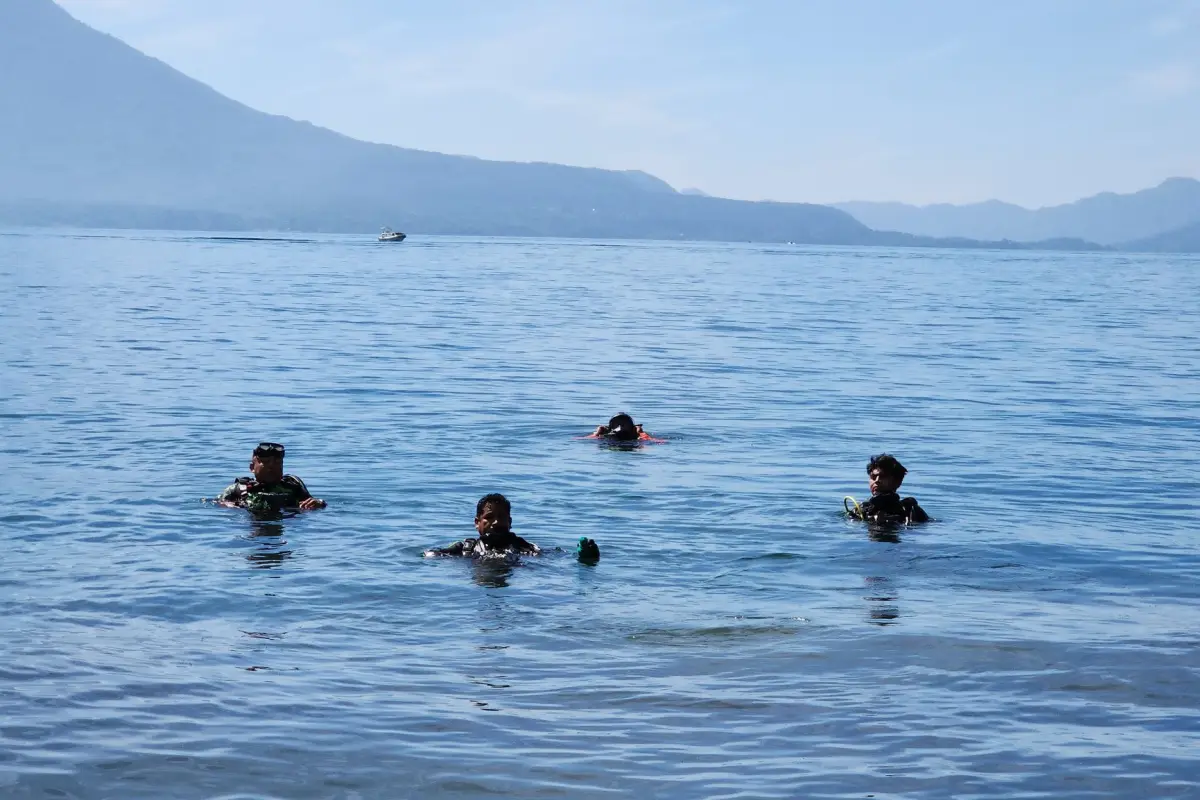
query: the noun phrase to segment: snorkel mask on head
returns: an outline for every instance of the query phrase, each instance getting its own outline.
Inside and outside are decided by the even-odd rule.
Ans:
[[[261,459],[270,458],[283,458],[285,453],[284,445],[278,443],[268,442],[262,442],[253,450],[253,455]]]

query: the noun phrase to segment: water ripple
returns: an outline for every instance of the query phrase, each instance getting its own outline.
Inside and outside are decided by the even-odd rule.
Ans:
[[[1200,726],[1200,557],[1192,476],[1200,469],[1200,307],[1186,299],[1196,259],[1138,256],[447,238],[384,247],[349,237],[201,237],[156,232],[0,235],[0,381],[3,573],[0,577],[0,796],[17,798],[712,797],[1200,797],[1195,745]],[[327,511],[263,521],[204,502],[246,469],[250,447],[262,438],[287,442],[289,467],[331,504]],[[865,495],[864,460],[881,449],[896,452],[912,470],[905,485],[938,520],[924,529],[868,532],[837,514],[843,494]],[[554,551],[514,566],[421,559],[423,548],[468,536],[476,498],[497,489],[512,497],[517,530]],[[631,450],[604,447],[577,437],[623,407],[667,443]],[[569,552],[581,535],[601,542],[601,563],[583,566]]]

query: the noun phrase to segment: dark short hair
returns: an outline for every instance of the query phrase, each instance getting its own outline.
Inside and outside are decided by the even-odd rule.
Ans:
[[[626,432],[621,438],[632,439],[638,439],[638,434],[634,420],[627,412],[620,412],[611,418],[607,426],[610,432],[619,427],[625,428]]]
[[[634,425],[634,420],[627,412],[620,412],[611,418],[608,424],[608,427],[615,427],[624,424]]]
[[[481,517],[486,507],[490,505],[496,506],[511,516],[511,505],[508,499],[504,495],[497,493],[490,493],[481,498],[477,503],[476,514],[477,519]]]
[[[886,453],[873,456],[868,463],[867,468],[867,473],[869,474],[876,469],[885,474],[897,477],[903,480],[908,470],[893,456]]]
[[[286,450],[282,444],[270,442],[260,442],[258,446],[254,449],[253,454],[261,459],[264,458],[283,458]]]

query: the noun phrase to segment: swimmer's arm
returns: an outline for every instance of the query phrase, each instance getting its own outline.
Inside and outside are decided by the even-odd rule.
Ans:
[[[327,507],[327,502],[321,499],[310,496],[300,502],[299,507],[300,510],[310,510],[323,509]]]
[[[453,556],[464,556],[466,549],[466,542],[460,541],[443,548],[432,548],[423,552],[423,557],[430,558],[430,557]]]
[[[215,499],[217,503],[225,506],[236,507],[245,500],[245,486],[239,482],[235,482],[222,491],[220,495]]]

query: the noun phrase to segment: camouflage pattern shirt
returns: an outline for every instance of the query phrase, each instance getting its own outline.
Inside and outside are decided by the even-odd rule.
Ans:
[[[301,479],[292,475],[284,475],[279,482],[272,484],[263,484],[256,481],[251,477],[241,477],[223,491],[217,499],[221,502],[238,506],[254,512],[277,512],[282,510],[298,508],[301,502],[312,496]]]

